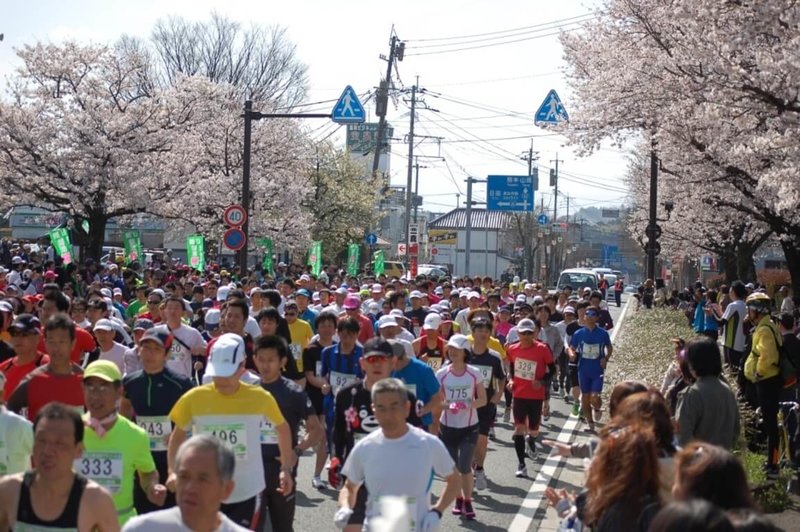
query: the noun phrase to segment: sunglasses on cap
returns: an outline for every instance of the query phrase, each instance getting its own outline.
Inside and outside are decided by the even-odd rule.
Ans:
[[[378,362],[386,361],[390,359],[390,357],[383,355],[371,355],[364,357],[365,361],[369,364],[372,364]]]

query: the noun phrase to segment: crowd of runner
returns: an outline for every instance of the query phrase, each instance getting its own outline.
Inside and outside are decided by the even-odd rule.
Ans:
[[[37,265],[20,249],[0,271],[0,506],[0,529],[153,530],[293,530],[296,489],[339,490],[339,509],[330,520],[346,531],[379,530],[400,496],[409,531],[438,531],[444,511],[466,520],[477,520],[472,492],[489,490],[484,462],[496,422],[512,423],[516,477],[528,477],[527,465],[540,463],[552,449],[571,456],[593,457],[585,492],[575,501],[566,493],[547,492],[571,528],[585,523],[597,530],[628,530],[661,514],[696,517],[734,508],[742,519],[755,519],[747,485],[729,452],[739,431],[738,407],[723,379],[717,343],[709,338],[681,345],[662,391],[633,382],[615,387],[606,411],[601,401],[605,369],[615,356],[609,333],[614,325],[602,292],[586,287],[567,287],[556,293],[528,281],[503,282],[488,277],[389,279],[382,275],[349,276],[331,269],[318,276],[280,264],[274,277],[244,276],[213,266],[203,272],[165,263],[142,269],[117,263],[58,266],[45,256]],[[727,331],[748,321],[703,305],[700,335],[724,327],[726,364],[740,368],[762,398],[772,397],[769,337],[759,329],[770,311],[764,299],[752,295],[746,300],[754,328],[753,352],[762,357],[749,371],[737,335]],[[597,437],[591,445],[575,449],[542,438],[541,427],[553,400],[569,403],[583,430]],[[704,474],[741,483],[717,494],[699,480]],[[313,455],[312,478],[297,478],[298,458]],[[432,492],[434,474],[446,481],[437,498]],[[772,415],[772,403],[762,404],[765,419]]]

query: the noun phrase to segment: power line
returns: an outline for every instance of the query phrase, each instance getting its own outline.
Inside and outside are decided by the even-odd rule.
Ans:
[[[564,32],[574,31],[582,28],[578,27],[569,29],[564,29],[550,33],[521,38],[507,41],[477,45],[451,49],[413,53],[407,53],[406,56],[420,56],[442,54],[460,52],[517,43],[560,35],[560,34]]]
[[[515,28],[477,34],[445,37],[427,38],[406,40],[406,42],[435,42],[449,40],[455,40],[468,39],[521,31],[526,30],[530,30],[535,28],[539,28],[557,23],[566,22],[572,20],[588,17],[594,18],[598,14],[588,13],[562,19],[558,19],[551,21],[534,25],[526,26]]]

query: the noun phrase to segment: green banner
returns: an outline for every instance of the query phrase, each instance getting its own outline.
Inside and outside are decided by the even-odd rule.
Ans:
[[[189,235],[187,238],[187,261],[189,266],[194,269],[201,271],[205,271],[205,262],[204,239],[203,235]]]
[[[56,253],[62,258],[63,264],[69,264],[73,262],[72,255],[72,244],[71,246],[69,231],[65,228],[58,228],[49,231],[49,236]]]
[[[384,255],[384,250],[377,250],[373,255],[373,271],[375,275],[379,275],[384,274],[385,270]]]
[[[264,248],[264,255],[263,259],[262,266],[263,271],[271,276],[274,276],[273,253],[273,241],[269,238],[262,238],[257,241],[258,245]]]
[[[349,275],[354,276],[358,274],[359,267],[360,251],[360,246],[357,244],[350,244],[348,248],[347,271]]]
[[[309,249],[308,265],[312,266],[312,274],[318,277],[322,270],[322,245],[321,241],[313,241],[311,246]]]
[[[127,230],[123,232],[123,239],[125,251],[125,264],[127,265],[133,262],[142,260],[143,255],[140,234],[139,230]]]

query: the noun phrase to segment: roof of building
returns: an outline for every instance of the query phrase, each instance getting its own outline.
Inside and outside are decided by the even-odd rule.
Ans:
[[[506,230],[511,224],[511,214],[503,211],[492,211],[485,209],[479,209],[473,208],[471,211],[471,221],[473,230]],[[462,229],[466,228],[466,208],[457,208],[432,220],[428,224],[428,229]]]

